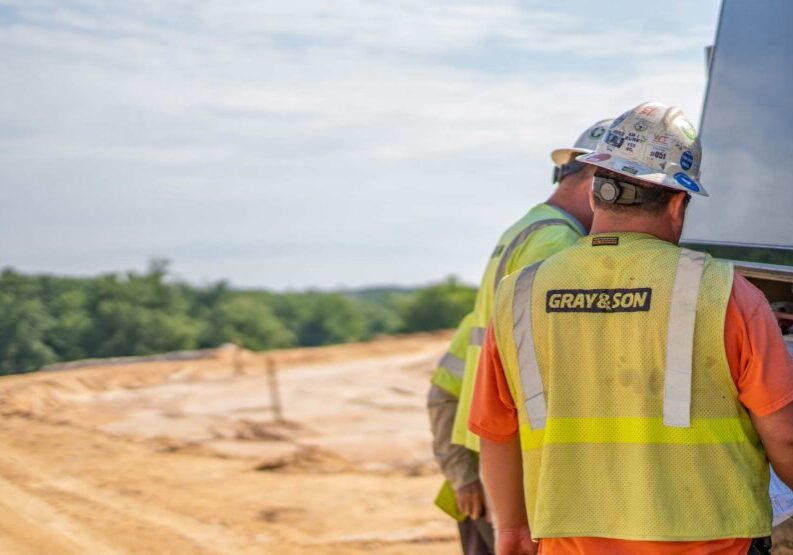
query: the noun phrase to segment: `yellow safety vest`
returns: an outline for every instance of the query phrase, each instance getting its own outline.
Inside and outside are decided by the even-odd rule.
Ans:
[[[546,204],[539,204],[505,232],[500,239],[490,258],[477,295],[474,312],[468,314],[458,326],[448,350],[440,360],[431,380],[437,386],[460,399],[455,419],[452,441],[478,452],[479,448],[479,438],[467,430],[467,423],[473,392],[473,386],[485,329],[490,318],[495,290],[501,278],[519,268],[545,258],[573,244],[585,231],[577,220],[562,210]],[[454,489],[448,480],[443,483],[434,503],[455,520],[462,521],[467,517],[459,510]]]
[[[586,233],[580,223],[565,211],[547,204],[538,204],[502,235],[489,260],[477,294],[471,325],[462,384],[452,437],[452,442],[479,452],[479,437],[469,431],[467,426],[478,364],[486,329],[491,317],[495,290],[500,280],[505,276],[525,266],[544,259],[568,247]]]
[[[586,237],[560,254],[505,278],[497,291],[494,316],[497,342],[509,386],[517,407],[524,468],[524,492],[530,524],[535,538],[592,536],[636,540],[678,541],[767,536],[771,530],[768,461],[748,414],[738,400],[724,348],[724,319],[732,285],[732,265],[640,233],[614,233]]]

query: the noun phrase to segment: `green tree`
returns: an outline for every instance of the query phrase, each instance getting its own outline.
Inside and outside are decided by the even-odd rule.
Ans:
[[[404,324],[404,331],[413,332],[452,328],[456,326],[465,315],[473,309],[477,289],[461,284],[455,277],[449,277],[445,282],[428,287],[416,293],[414,297],[403,306],[402,312]]]
[[[236,341],[251,349],[260,350],[298,345],[313,346],[369,339],[378,334],[453,327],[472,307],[475,291],[451,279],[419,291],[395,288],[376,288],[340,293],[311,292],[278,294],[259,290],[245,291],[233,290],[223,281],[199,287],[169,279],[168,261],[154,260],[144,273],[110,274],[91,279],[80,279],[49,276],[26,276],[9,269],[0,271],[0,373],[27,372],[53,362],[83,358],[150,354],[201,347],[214,347],[229,341]]]
[[[165,280],[167,273],[167,262],[154,260],[146,274],[140,275],[130,271],[124,278],[114,275],[107,275],[98,279],[89,304],[93,323],[86,334],[87,349],[94,356],[144,355],[176,350],[197,348],[202,325],[188,315],[190,303],[182,288],[169,284]]]
[[[307,304],[301,312],[298,335],[300,346],[314,346],[362,340],[366,333],[366,323],[364,317],[354,301],[340,294],[327,293],[323,294],[314,293],[303,299]]]
[[[74,360],[91,356],[91,352],[86,352],[84,343],[92,325],[92,318],[86,308],[88,298],[86,292],[78,285],[73,285],[69,288],[63,288],[49,303],[49,311],[53,319],[53,323],[48,329],[45,340],[57,355],[59,360]]]
[[[261,300],[251,296],[238,295],[226,298],[219,302],[209,316],[209,320],[202,343],[207,343],[217,345],[228,342],[235,342],[249,349],[256,350],[289,347],[296,344],[296,336],[278,318],[270,307]]]
[[[57,361],[57,354],[45,343],[45,337],[48,330],[53,324],[54,320],[48,315],[42,302],[37,299],[16,298],[3,291],[0,295],[0,374],[13,374],[33,371],[45,365]]]

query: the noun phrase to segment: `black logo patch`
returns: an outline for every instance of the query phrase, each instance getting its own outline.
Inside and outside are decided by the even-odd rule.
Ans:
[[[650,310],[652,294],[652,288],[635,288],[633,289],[565,289],[548,291],[546,297],[546,312],[574,312],[597,313],[636,312]]]
[[[619,237],[594,237],[592,240],[592,246],[617,246],[619,243]]]

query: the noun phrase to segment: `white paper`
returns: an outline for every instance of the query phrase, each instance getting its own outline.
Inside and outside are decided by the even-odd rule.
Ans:
[[[793,516],[793,491],[783,483],[771,468],[771,478],[770,482],[769,493],[773,510],[773,526],[777,526],[792,516]]]

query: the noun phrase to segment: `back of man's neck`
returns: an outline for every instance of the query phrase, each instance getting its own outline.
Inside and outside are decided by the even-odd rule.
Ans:
[[[565,212],[574,217],[584,228],[588,232],[592,224],[592,215],[591,211],[588,207],[573,201],[573,199],[558,190],[545,201],[545,203],[555,208],[560,209]]]
[[[599,217],[596,213],[590,232],[591,235],[597,234],[627,232],[641,233],[651,235],[661,240],[677,244],[678,239],[673,232],[662,225],[657,225],[657,222],[642,220],[638,219]]]

